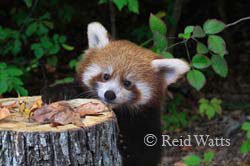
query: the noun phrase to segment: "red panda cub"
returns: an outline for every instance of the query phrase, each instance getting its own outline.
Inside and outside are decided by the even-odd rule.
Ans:
[[[133,43],[126,40],[110,40],[106,29],[98,22],[89,23],[87,32],[89,48],[86,51],[84,58],[78,63],[78,80],[81,85],[80,89],[78,85],[72,85],[72,87],[79,88],[75,90],[75,98],[79,94],[85,94],[85,97],[100,99],[104,103],[110,106],[116,114],[120,131],[118,141],[118,146],[123,159],[123,166],[155,166],[160,163],[161,155],[161,143],[161,104],[164,97],[167,86],[175,82],[180,77],[189,70],[189,65],[185,62],[179,59],[165,59],[150,50],[140,47]],[[57,93],[53,93],[53,87],[43,93],[43,99],[47,102],[54,101],[70,97],[67,97],[68,92],[62,92],[63,94],[56,97]],[[148,134],[153,134],[157,139],[157,143],[153,146],[147,146],[144,141],[144,137]],[[68,90],[74,90],[68,84]],[[62,90],[62,86],[56,88]],[[74,95],[71,94],[71,99]]]

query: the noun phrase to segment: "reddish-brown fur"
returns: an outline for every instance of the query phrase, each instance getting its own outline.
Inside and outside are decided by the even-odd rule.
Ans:
[[[106,47],[101,49],[93,48],[88,49],[83,59],[79,62],[78,67],[78,75],[82,81],[82,75],[87,67],[91,64],[96,64],[104,68],[111,65],[116,74],[118,74],[121,78],[125,78],[127,73],[135,73],[134,80],[139,80],[147,83],[151,86],[153,91],[151,101],[147,104],[153,104],[160,105],[160,99],[164,96],[165,83],[163,78],[160,73],[156,73],[151,66],[151,60],[163,58],[148,49],[146,49],[138,46],[128,41],[124,40],[120,40],[116,41],[111,41]],[[140,92],[135,88],[130,89],[136,94],[135,100],[138,100],[140,97]],[[96,76],[92,81],[92,83],[97,80],[101,80],[101,76]]]

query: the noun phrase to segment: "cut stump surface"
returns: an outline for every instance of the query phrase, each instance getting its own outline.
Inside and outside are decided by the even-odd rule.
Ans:
[[[95,116],[87,116],[81,119],[85,127],[81,128],[71,124],[63,126],[51,127],[50,124],[41,124],[28,122],[28,119],[19,113],[13,113],[8,117],[6,119],[0,120],[0,165],[9,166],[15,165],[16,166],[76,166],[80,165],[93,166],[121,166],[121,158],[116,144],[118,131],[116,119],[114,113],[110,112],[102,112],[103,115]],[[6,104],[20,100],[26,100],[30,103],[40,97],[29,97],[0,99],[1,104]],[[75,106],[89,102],[99,102],[98,100],[86,99],[76,99],[69,102],[72,106]]]

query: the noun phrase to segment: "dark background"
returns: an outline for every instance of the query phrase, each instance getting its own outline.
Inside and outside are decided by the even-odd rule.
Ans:
[[[90,1],[82,0],[52,0],[48,1],[42,0],[33,0],[31,6],[28,8],[22,0],[18,1],[0,0],[0,28],[8,28],[21,34],[25,34],[32,20],[35,21],[44,14],[49,13],[50,17],[46,20],[53,24],[53,28],[49,29],[45,34],[51,39],[54,34],[58,34],[67,38],[65,43],[75,48],[71,52],[60,47],[58,51],[52,55],[45,55],[39,58],[35,58],[31,45],[40,41],[41,36],[35,34],[21,39],[22,45],[19,52],[15,55],[10,52],[4,53],[8,46],[13,40],[8,40],[0,41],[0,63],[4,62],[9,66],[15,66],[24,72],[20,77],[23,83],[23,87],[27,89],[30,96],[40,94],[40,90],[44,87],[53,85],[59,80],[69,77],[74,77],[76,70],[68,64],[73,60],[77,61],[81,55],[88,46],[86,32],[87,24],[94,21],[102,23],[116,39],[126,39],[134,42],[140,45],[152,37],[149,26],[149,21],[150,13],[156,14],[163,11],[166,14],[162,18],[167,25],[168,29],[167,35],[170,45],[181,40],[177,38],[177,34],[182,32],[187,25],[202,25],[206,20],[215,18],[222,21],[226,24],[232,23],[244,17],[250,16],[250,0],[204,0],[200,1],[188,0],[139,0],[139,14],[131,13],[126,6],[120,12],[114,4],[110,3],[99,4],[97,0]],[[240,130],[240,125],[246,120],[250,120],[249,112],[250,106],[250,20],[247,20],[225,29],[220,35],[226,40],[228,54],[224,56],[227,61],[229,70],[228,76],[225,78],[220,77],[211,70],[204,71],[207,79],[205,86],[199,91],[197,91],[189,85],[185,79],[169,88],[171,93],[176,97],[172,106],[168,103],[170,108],[173,108],[175,113],[180,110],[189,114],[184,116],[184,121],[195,120],[195,122],[186,124],[184,128],[178,127],[175,133],[169,133],[175,136],[193,134],[206,134],[224,136],[228,134],[235,133],[230,138],[234,141],[229,148],[214,147],[216,159],[214,166],[223,163],[226,165],[249,164],[249,156],[239,153],[239,148],[245,138],[245,133]],[[205,117],[197,119],[198,100],[202,97],[210,98],[215,97],[222,99],[223,115],[209,121]],[[197,149],[169,148],[164,152],[165,156],[164,161],[165,165],[173,165],[174,162],[181,160],[183,156],[193,152],[202,156],[204,149],[198,147]],[[176,57],[187,59],[184,45],[178,45],[171,50]],[[0,97],[9,97],[18,96],[14,89],[2,94],[1,93]],[[188,46],[191,55],[193,56],[195,52],[195,43],[190,42]],[[50,57],[54,57],[58,60],[56,64],[52,64],[47,61]],[[150,42],[145,46],[151,48],[154,43]],[[171,116],[171,111],[164,112],[166,116]],[[4,74],[0,72],[0,81]],[[178,94],[182,98],[181,100],[174,94]],[[170,119],[163,119],[167,122]],[[36,67],[31,67],[34,63]]]

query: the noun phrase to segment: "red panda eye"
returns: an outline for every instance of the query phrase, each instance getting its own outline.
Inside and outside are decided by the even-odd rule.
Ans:
[[[127,80],[126,79],[123,83],[123,85],[127,88],[128,88],[132,85],[131,81]]]
[[[103,75],[103,80],[107,81],[108,80],[110,79],[110,75],[106,73]]]

